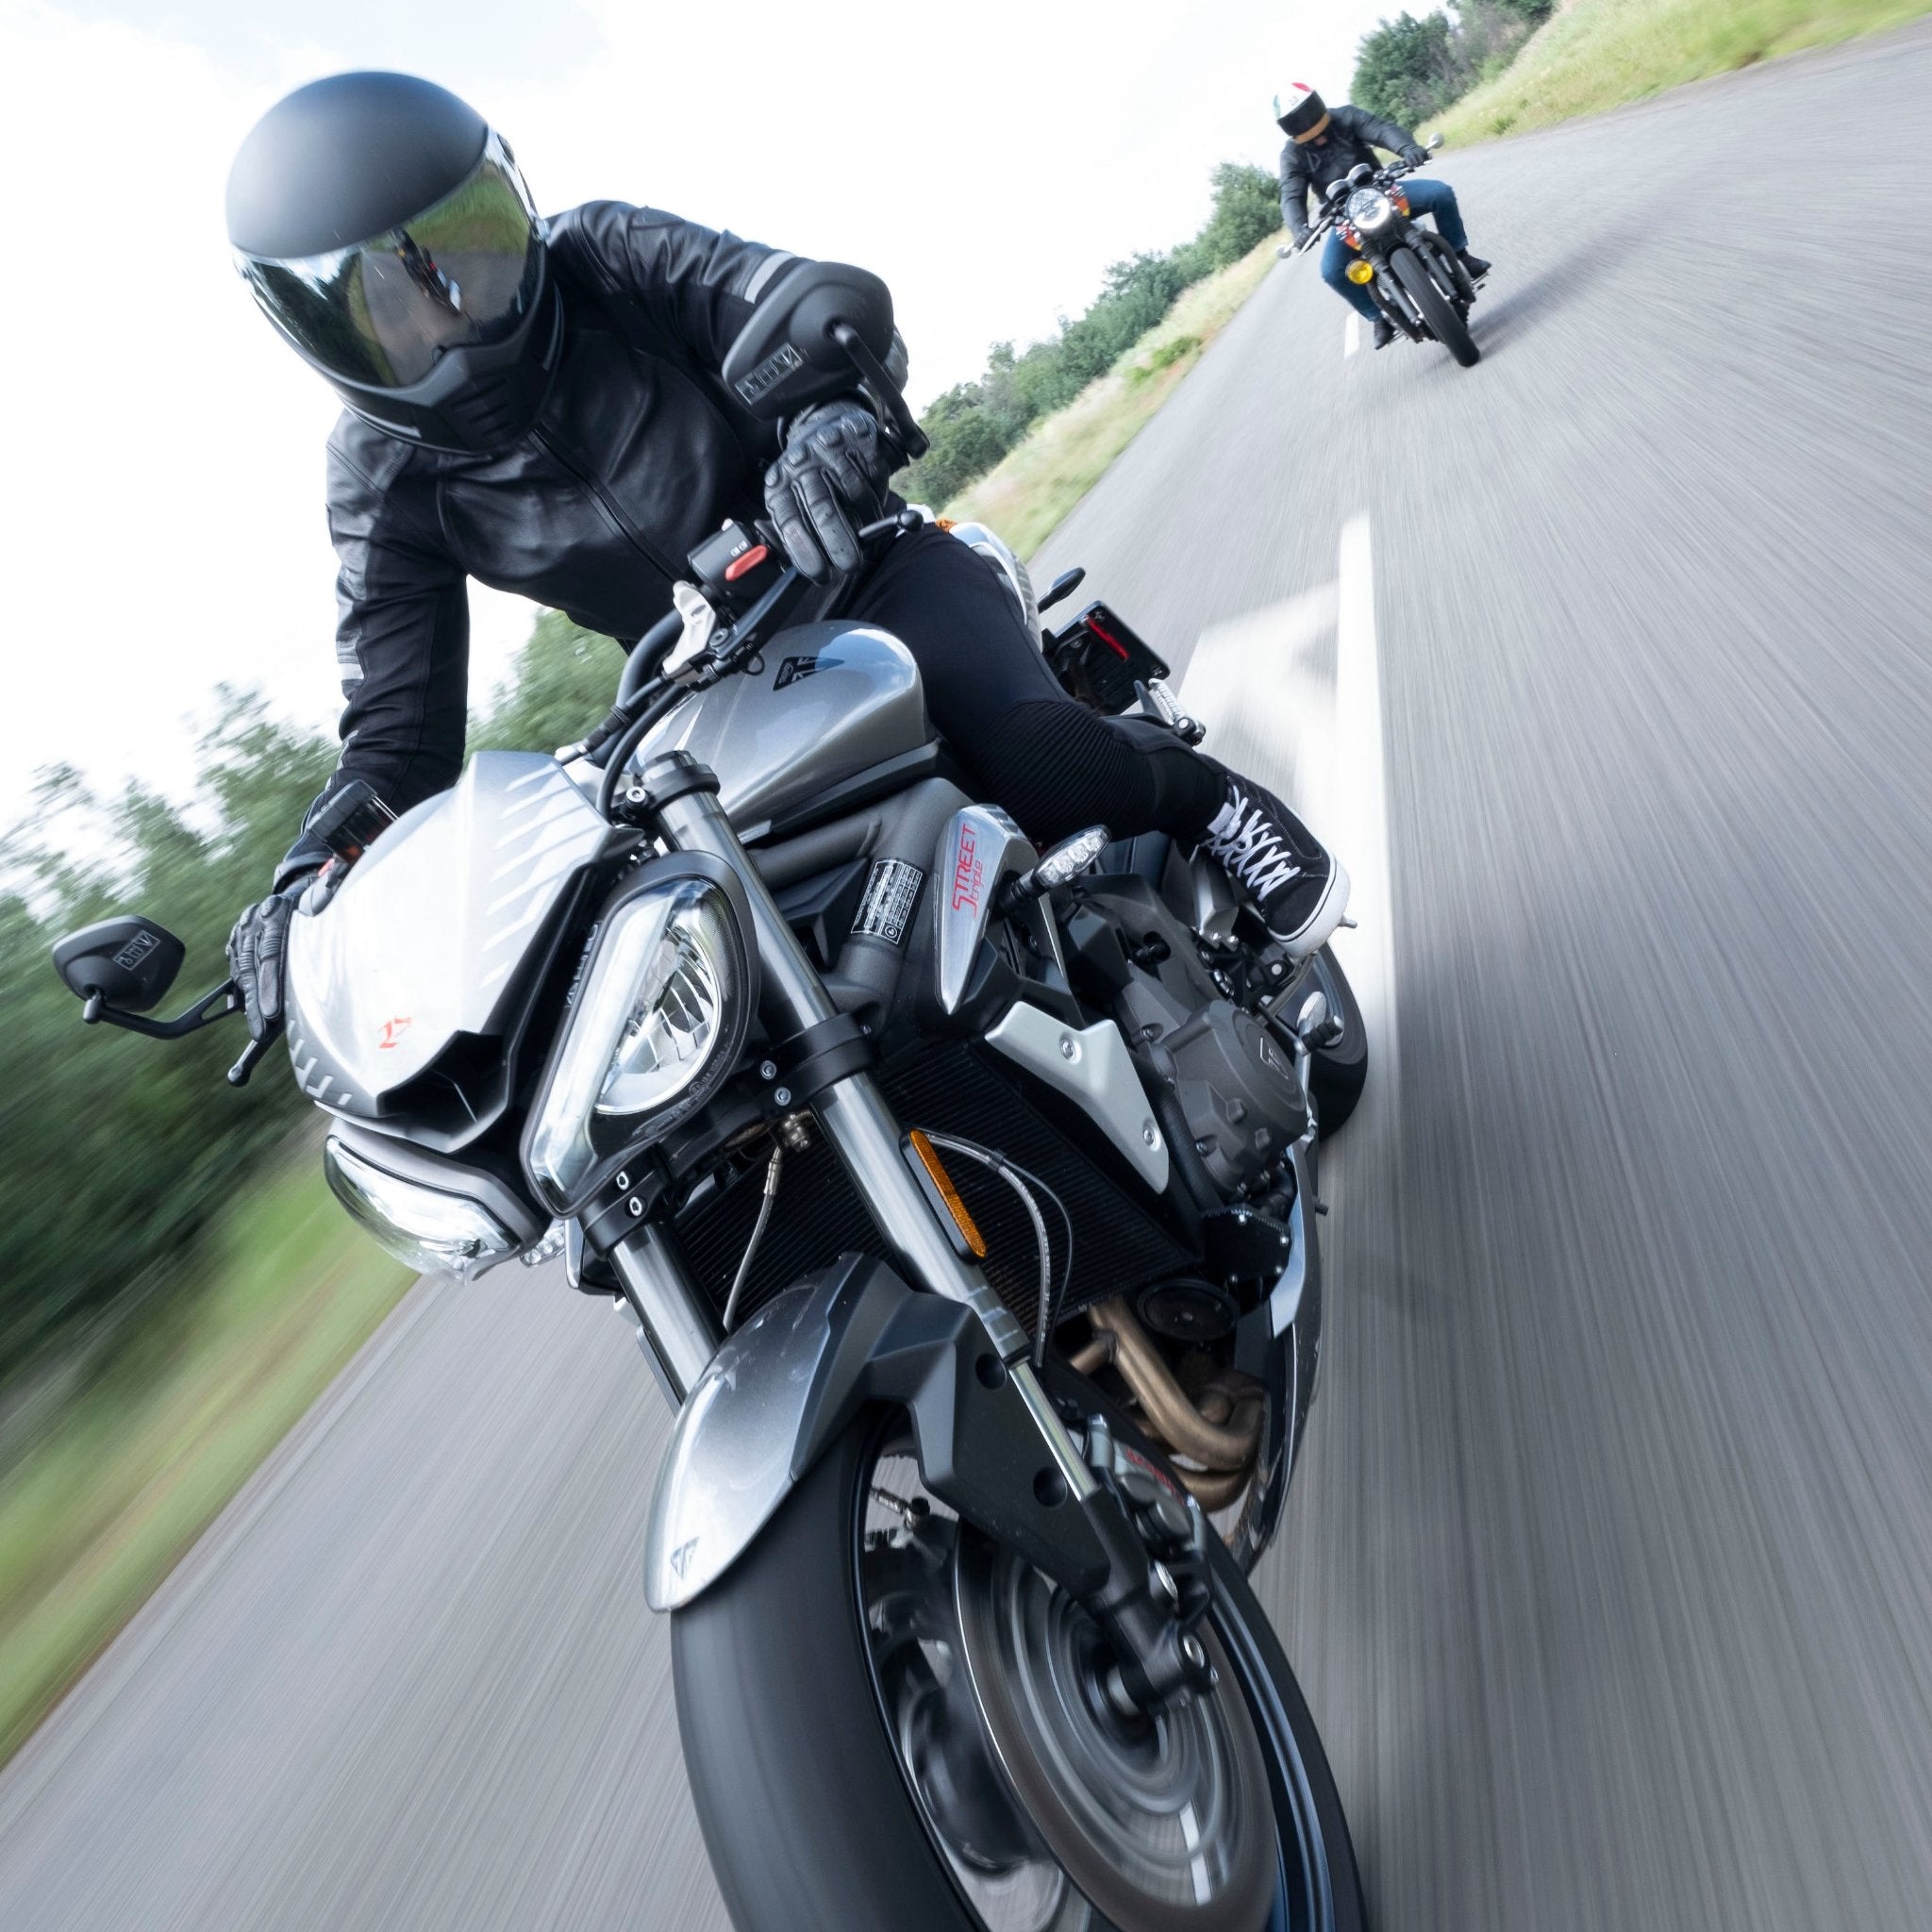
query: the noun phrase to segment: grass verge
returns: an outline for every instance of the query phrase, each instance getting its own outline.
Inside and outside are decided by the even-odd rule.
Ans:
[[[261,1184],[209,1237],[208,1285],[142,1323],[84,1388],[68,1399],[0,1476],[0,1762],[10,1757],[54,1703],[129,1619],[397,1302],[412,1277],[355,1229],[328,1191],[313,1154]]]
[[[1113,367],[1065,408],[1045,418],[992,470],[944,508],[949,518],[984,520],[1024,557],[1031,556],[1164,402],[1274,265],[1279,235],[1272,235],[1241,259],[1184,291],[1165,319],[1138,341]]]
[[[1499,77],[1473,91],[1427,125],[1440,125],[1452,143],[1466,144],[1550,125],[1648,97],[1672,87],[1781,55],[1895,26],[1932,10],[1932,0],[1579,0],[1541,27]]]

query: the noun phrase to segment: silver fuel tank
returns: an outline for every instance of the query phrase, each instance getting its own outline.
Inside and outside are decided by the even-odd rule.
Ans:
[[[803,625],[777,635],[765,649],[761,671],[744,671],[687,700],[646,734],[634,758],[638,770],[671,750],[686,750],[719,774],[722,802],[741,836],[753,836],[761,825],[850,775],[924,745],[930,739],[920,675],[911,655],[896,638],[875,627],[832,622]]]

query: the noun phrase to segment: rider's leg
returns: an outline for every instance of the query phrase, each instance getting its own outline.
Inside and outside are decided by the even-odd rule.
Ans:
[[[1299,953],[1326,939],[1345,906],[1346,877],[1301,823],[1275,798],[1198,754],[1153,721],[1102,718],[1066,695],[1028,632],[1010,592],[994,568],[946,533],[927,525],[898,538],[858,591],[845,614],[853,620],[879,625],[905,642],[920,666],[928,716],[993,799],[1037,841],[1048,841],[1100,822],[1120,838],[1158,829],[1190,845],[1207,844],[1253,896],[1271,926]]]
[[[1345,274],[1346,265],[1357,257],[1342,242],[1338,232],[1331,230],[1324,242],[1320,266],[1322,278],[1367,321],[1374,322],[1379,320],[1380,312],[1365,289],[1348,280]]]
[[[1468,250],[1468,237],[1454,190],[1444,181],[1411,176],[1402,183],[1413,214],[1430,216],[1440,233],[1458,254]]]

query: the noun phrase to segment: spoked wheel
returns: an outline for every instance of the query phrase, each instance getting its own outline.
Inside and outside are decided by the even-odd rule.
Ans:
[[[846,1432],[741,1563],[673,1622],[679,1714],[693,1794],[724,1893],[742,1932],[794,1926],[992,1932],[1353,1932],[1362,1922],[1353,1854],[1320,1740],[1265,1619],[1232,1560],[1214,1543],[1215,1604],[1200,1635],[1220,1675],[1216,1689],[1149,1719],[1111,1690],[1106,1650],[1086,1613],[1041,1574],[956,1519],[924,1490],[896,1418],[874,1418]]]

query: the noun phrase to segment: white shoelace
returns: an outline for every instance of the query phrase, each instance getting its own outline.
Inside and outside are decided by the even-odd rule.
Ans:
[[[1207,846],[1215,858],[1258,900],[1303,874],[1304,868],[1295,860],[1280,834],[1262,808],[1246,798],[1236,786],[1230,786],[1231,797],[1208,828]]]

